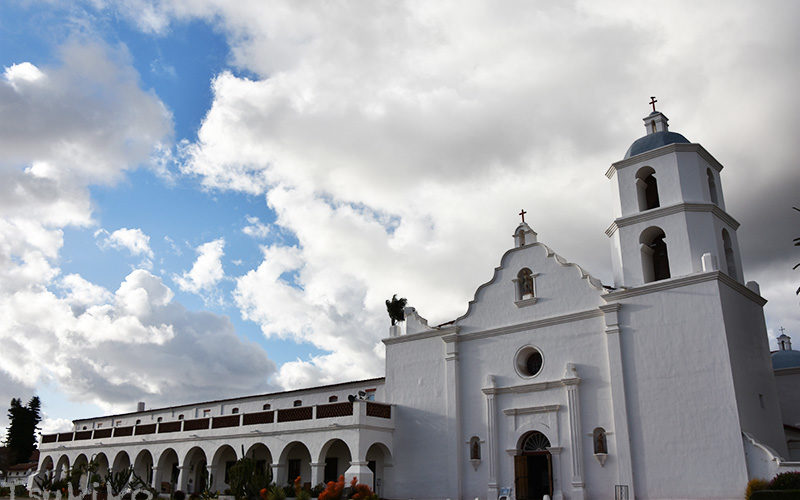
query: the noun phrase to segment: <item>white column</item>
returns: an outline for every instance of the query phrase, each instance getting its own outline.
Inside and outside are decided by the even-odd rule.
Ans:
[[[276,485],[283,485],[287,482],[286,473],[286,464],[272,463],[271,466],[272,467],[273,481]]]
[[[499,492],[497,476],[498,466],[497,433],[496,420],[496,410],[495,379],[494,375],[488,375],[486,385],[482,392],[486,395],[487,401],[487,453],[488,481],[487,500],[496,500]]]
[[[152,475],[150,479],[151,487],[155,489],[158,492],[160,492],[160,487],[157,486],[158,476],[158,467],[154,465],[151,469],[152,471]]]
[[[578,500],[582,500],[585,496],[584,486],[585,486],[582,473],[583,465],[582,441],[578,385],[580,382],[575,365],[572,363],[567,363],[565,372],[562,382],[566,386],[571,448],[571,460],[573,495],[570,496]]]
[[[184,466],[182,464],[178,468],[179,473],[177,482],[174,489],[179,490],[186,492],[185,481],[186,483],[186,477],[188,472]]]
[[[550,447],[546,449],[551,453],[552,467],[553,489],[553,500],[563,500],[563,494],[561,484],[561,464],[560,455],[563,448],[559,447]]]
[[[618,484],[629,486],[629,500],[634,500],[635,496],[632,468],[632,459],[630,443],[628,419],[625,389],[625,381],[623,368],[619,320],[619,312],[622,304],[614,303],[599,307],[603,311],[606,326],[605,330],[606,336],[613,416],[613,437],[617,454],[618,472]]]
[[[313,487],[323,482],[324,476],[324,471],[325,463],[321,462],[315,463],[313,462],[310,464],[311,468],[311,483],[312,487]]]
[[[203,489],[211,491],[212,484],[213,466],[209,464],[206,465],[207,473],[206,483],[207,484],[203,485]]]
[[[463,455],[462,436],[462,431],[460,411],[459,383],[458,340],[457,333],[442,337],[445,343],[446,394],[447,400],[446,410],[448,418],[453,422],[453,434],[450,439],[452,451],[452,465],[454,469],[455,481],[453,493],[456,499],[461,499],[462,483],[462,464],[466,462]]]

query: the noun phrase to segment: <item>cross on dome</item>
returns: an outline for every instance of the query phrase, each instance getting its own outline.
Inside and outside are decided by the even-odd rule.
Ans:
[[[656,111],[655,104],[657,102],[658,102],[655,96],[651,96],[651,100],[649,104],[651,104],[654,112]]]
[[[523,209],[522,209],[520,213],[517,215],[520,215],[522,219],[522,223],[525,223],[525,217],[524,217],[527,212]]]

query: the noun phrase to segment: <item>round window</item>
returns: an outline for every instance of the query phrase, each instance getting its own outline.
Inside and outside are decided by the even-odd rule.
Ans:
[[[535,376],[540,372],[543,365],[543,357],[541,353],[537,348],[530,346],[526,346],[517,351],[516,362],[516,369],[519,374],[524,377],[531,377]]]

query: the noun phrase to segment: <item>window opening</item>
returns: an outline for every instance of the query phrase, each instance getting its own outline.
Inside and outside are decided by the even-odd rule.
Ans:
[[[730,236],[727,230],[723,228],[722,233],[723,244],[726,263],[727,273],[731,278],[737,279],[735,259]]]
[[[710,168],[707,171],[708,184],[710,197],[712,203],[718,206],[718,196],[717,192],[715,179],[713,174]]]
[[[338,397],[334,395],[328,398],[328,401],[332,403],[332,402],[336,402],[338,401]]]
[[[239,412],[239,408],[233,408],[231,412],[233,414],[238,414]]]
[[[293,406],[295,407],[299,407],[302,406],[302,401],[300,400],[296,400],[293,402]]]
[[[271,405],[268,403],[267,403],[262,406],[262,410],[269,410],[271,409]]]

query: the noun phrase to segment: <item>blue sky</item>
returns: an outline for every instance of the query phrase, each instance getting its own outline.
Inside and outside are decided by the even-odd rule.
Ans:
[[[46,431],[64,428],[74,418],[132,409],[140,399],[152,406],[377,376],[383,373],[382,339],[388,326],[382,301],[397,292],[435,325],[458,317],[509,246],[520,208],[544,242],[606,283],[612,283],[609,243],[603,232],[613,219],[611,187],[603,174],[643,132],[640,122],[654,93],[673,129],[702,144],[726,166],[721,178],[728,212],[742,224],[738,234],[746,278],[760,282],[771,339],[781,325],[790,333],[799,330],[792,239],[796,234],[797,144],[792,134],[798,103],[786,99],[800,84],[794,7],[730,2],[724,10],[680,2],[641,9],[638,3],[577,2],[558,6],[466,2],[423,4],[171,1],[165,0],[112,0],[101,2],[10,1],[0,5],[0,311],[6,316],[0,328],[0,400],[40,394],[47,414]]]

